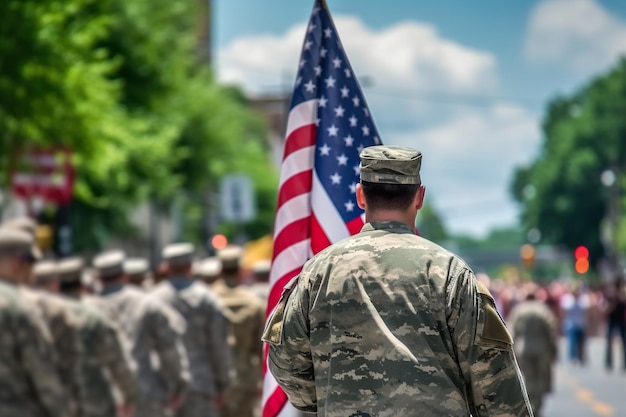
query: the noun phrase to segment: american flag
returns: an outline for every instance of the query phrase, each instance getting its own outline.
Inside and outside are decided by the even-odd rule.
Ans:
[[[268,303],[268,315],[278,302],[284,285],[299,273],[304,263],[312,256],[331,244],[358,232],[364,223],[363,212],[356,204],[355,191],[359,178],[359,153],[363,148],[381,143],[368,107],[341,43],[325,1],[316,0],[309,23],[301,55],[289,113],[280,178],[279,192],[274,230],[274,244],[270,283],[271,288]],[[263,417],[280,417],[297,415],[297,411],[287,403],[285,395],[265,366],[263,396]]]

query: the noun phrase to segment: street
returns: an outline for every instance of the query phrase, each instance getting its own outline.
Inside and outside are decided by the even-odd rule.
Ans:
[[[603,337],[594,337],[589,340],[587,346],[587,355],[588,363],[583,367],[567,363],[566,346],[566,340],[561,338],[560,355],[556,368],[554,392],[547,397],[543,417],[582,417],[609,416],[622,417],[626,416],[626,374],[623,370],[621,358],[621,347],[616,339],[614,343],[614,358],[617,358],[613,371],[609,372],[604,369],[604,356],[605,342]]]

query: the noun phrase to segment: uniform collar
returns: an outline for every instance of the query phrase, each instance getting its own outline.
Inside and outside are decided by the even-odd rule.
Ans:
[[[409,226],[404,223],[396,221],[377,221],[367,223],[362,227],[361,232],[365,232],[377,230],[382,230],[394,233],[404,234],[405,233],[411,234],[415,234],[413,230]]]
[[[122,290],[124,286],[124,283],[117,283],[109,285],[108,285],[101,291],[101,295],[105,296],[111,294],[118,292]]]
[[[188,278],[182,277],[170,277],[172,278],[168,278],[169,283],[177,290],[182,290],[192,285],[193,281],[193,280]]]

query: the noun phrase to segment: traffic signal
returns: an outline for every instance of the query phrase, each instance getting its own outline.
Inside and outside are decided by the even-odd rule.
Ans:
[[[577,247],[574,251],[575,265],[575,271],[580,274],[585,274],[589,269],[590,264],[589,261],[589,251],[586,247],[581,245]]]
[[[522,263],[526,268],[530,268],[534,267],[535,263],[536,251],[533,245],[529,244],[523,244],[520,249],[520,256]]]

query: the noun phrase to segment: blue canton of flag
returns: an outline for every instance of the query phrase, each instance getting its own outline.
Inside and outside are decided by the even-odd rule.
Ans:
[[[346,224],[363,213],[356,204],[355,195],[356,185],[359,181],[359,154],[364,147],[381,144],[378,133],[359,85],[344,50],[333,22],[326,7],[316,5],[308,27],[291,104],[292,108],[302,102],[318,98],[317,134],[315,162],[315,170],[323,187]]]

